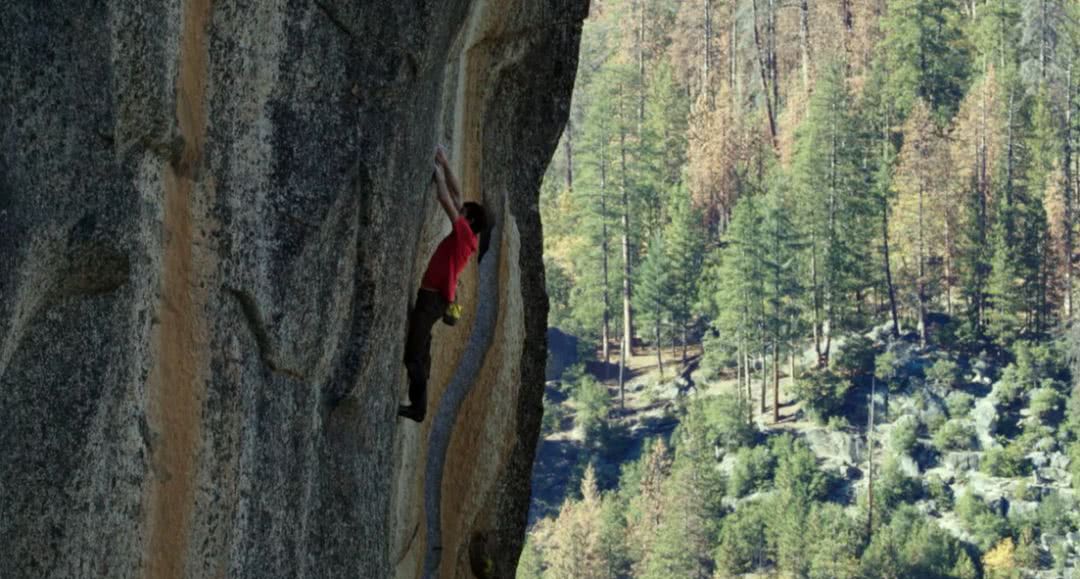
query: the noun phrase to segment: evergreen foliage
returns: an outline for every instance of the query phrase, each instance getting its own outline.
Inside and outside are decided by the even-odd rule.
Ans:
[[[591,464],[628,426],[624,413],[614,412],[614,373],[569,380],[570,403],[545,402],[549,433],[573,414],[581,457],[559,516],[535,522],[519,564],[522,577],[725,577],[751,573],[799,577],[1005,577],[1047,562],[1066,565],[1064,554],[1039,551],[1037,535],[1075,532],[1074,505],[1039,484],[1018,492],[1016,505],[1040,498],[1039,507],[1016,517],[966,491],[964,477],[1017,478],[1069,470],[1080,488],[1080,323],[1077,318],[1080,218],[1080,3],[1062,0],[884,0],[877,2],[797,0],[594,0],[583,37],[576,88],[566,130],[544,182],[541,205],[551,324],[578,336],[606,371],[624,354],[655,356],[666,378],[681,371],[679,396],[661,411],[678,426],[647,431],[652,438],[622,464]],[[978,452],[980,472],[919,481],[927,469],[950,467]],[[820,446],[849,444],[860,462],[873,455],[875,466],[819,459]],[[933,521],[953,510],[966,544]],[[797,433],[827,423],[836,428],[818,431],[813,450]],[[877,428],[867,431],[871,406]],[[873,506],[866,490],[873,477]]]

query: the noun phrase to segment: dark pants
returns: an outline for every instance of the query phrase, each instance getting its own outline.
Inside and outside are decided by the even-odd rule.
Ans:
[[[405,348],[404,359],[410,383],[409,396],[411,406],[422,414],[426,411],[426,394],[431,362],[430,352],[431,344],[431,332],[435,323],[441,319],[449,304],[438,292],[422,289],[418,293],[415,305],[409,317],[409,330]]]

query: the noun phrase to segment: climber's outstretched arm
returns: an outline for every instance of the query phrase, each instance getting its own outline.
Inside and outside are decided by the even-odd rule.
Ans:
[[[457,221],[459,215],[458,211],[459,207],[454,202],[448,189],[443,167],[440,164],[436,163],[434,176],[437,188],[438,200],[446,212],[452,224]]]
[[[462,210],[464,203],[459,182],[456,177],[451,168],[444,148],[441,145],[436,148],[436,163],[443,168],[449,191],[452,199],[458,212]]]

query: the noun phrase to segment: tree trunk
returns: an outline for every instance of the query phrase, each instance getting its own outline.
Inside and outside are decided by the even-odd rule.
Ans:
[[[618,386],[620,398],[620,410],[625,411],[625,376],[626,366],[627,346],[624,340],[620,347],[620,359],[618,377]]]
[[[872,538],[873,528],[873,513],[874,509],[873,488],[874,467],[873,456],[874,449],[873,442],[874,416],[874,407],[875,403],[874,399],[876,382],[872,378],[872,387],[869,405],[867,433],[868,475],[868,484],[867,503],[868,507],[867,536]]]
[[[926,278],[924,228],[924,184],[920,182],[918,198],[918,280],[917,284],[920,343],[920,348],[925,349],[927,344],[926,304],[927,300],[926,289]]]
[[[800,0],[800,28],[799,32],[801,55],[801,61],[802,83],[804,92],[809,92],[811,51],[809,33],[809,15],[808,0]]]
[[[984,87],[981,102],[981,112],[980,129],[978,149],[976,155],[977,192],[979,204],[979,212],[977,226],[977,236],[979,247],[986,247],[987,239],[989,186],[987,133],[988,129],[988,115],[987,88]],[[978,266],[981,271],[975,272],[978,283],[974,297],[976,302],[977,333],[981,335],[985,326],[986,303],[983,282],[982,262]]]
[[[602,256],[602,292],[603,296],[602,331],[602,355],[604,363],[604,380],[610,379],[610,315],[609,274],[608,253],[609,249],[608,242],[606,196],[606,138],[601,140],[600,153],[600,202],[602,230],[601,248]]]
[[[946,303],[946,311],[949,316],[953,314],[952,305],[952,237],[951,224],[947,215],[945,221],[945,238],[944,257],[945,277]]]
[[[620,136],[621,168],[622,176],[621,180],[622,208],[622,239],[623,273],[623,339],[629,355],[633,354],[632,340],[633,332],[631,297],[631,281],[632,269],[630,247],[630,215],[629,195],[627,187],[626,168],[626,159],[625,130]]]
[[[732,100],[731,104],[732,110],[737,110],[741,101],[741,89],[738,78],[737,39],[738,39],[736,11],[740,0],[732,0],[729,19],[730,21],[728,57],[728,80],[730,97]]]
[[[779,70],[776,46],[777,30],[776,22],[777,6],[778,0],[768,0],[767,29],[768,64],[773,94],[773,104],[774,114],[779,114],[780,107],[779,76]]]
[[[682,326],[682,363],[686,365],[687,357],[687,352],[688,330],[687,324],[684,319]]]
[[[655,313],[656,315],[655,330],[654,335],[655,339],[657,360],[661,380],[663,379],[664,371],[662,357],[661,328],[659,318],[659,310]]]
[[[828,218],[829,250],[834,251],[838,244],[836,219],[837,207],[838,173],[838,130],[836,124],[836,118],[839,113],[834,104],[831,108],[830,155],[830,176]],[[826,312],[825,325],[825,344],[822,367],[828,367],[831,349],[831,341],[835,311],[834,305],[837,299],[833,285],[834,277],[833,271],[826,276],[825,291]]]
[[[849,71],[851,66],[851,38],[853,31],[854,19],[850,0],[840,0],[840,7],[841,19],[843,23],[842,42],[842,46],[845,59],[845,64]]]
[[[1005,200],[1010,207],[1014,204],[1012,198],[1014,179],[1014,113],[1015,87],[1010,86],[1008,103],[1007,126],[1006,167]],[[1011,237],[1007,241],[1012,242]],[[1006,232],[1011,235],[1012,231]]]
[[[736,346],[736,377],[737,381],[736,396],[738,399],[742,399],[743,379],[743,350],[744,346],[741,339],[739,340]]]
[[[1070,60],[1066,73],[1066,114],[1063,146],[1064,188],[1064,201],[1065,289],[1065,313],[1066,319],[1072,319],[1074,312],[1073,267],[1072,265],[1075,223],[1073,218],[1074,204],[1074,189],[1072,161],[1073,157],[1072,143],[1073,133],[1073,100],[1074,96],[1072,76],[1074,63]]]
[[[761,369],[760,392],[760,413],[765,416],[766,410],[767,388],[768,377],[767,370],[767,353],[763,350],[761,357]]]
[[[818,367],[822,369],[823,354],[821,345],[822,337],[822,328],[820,294],[818,279],[817,254],[817,249],[815,236],[811,233],[811,285],[813,312],[812,330],[815,352],[818,362]]]
[[[895,287],[892,280],[889,244],[888,221],[888,201],[883,199],[882,206],[882,216],[883,254],[883,264],[886,281],[892,324],[892,334],[894,338],[899,338],[900,330],[896,298]]]
[[[771,141],[774,149],[778,149],[779,145],[774,107],[770,93],[769,80],[770,74],[768,70],[767,55],[763,46],[758,22],[757,9],[757,0],[752,1],[754,24],[753,22],[754,39],[757,53],[759,68],[759,74],[767,112]]]
[[[639,12],[638,43],[638,61],[639,83],[638,121],[637,132],[640,139],[643,132],[643,126],[645,114],[645,61],[644,57],[645,39],[645,0],[638,0]]]
[[[774,341],[773,352],[773,366],[772,370],[773,376],[773,419],[774,423],[779,423],[780,419],[779,390],[779,342]]]
[[[796,374],[796,356],[797,344],[793,343],[789,345],[791,349],[789,355],[789,393],[795,391],[797,377]]]
[[[712,38],[712,0],[704,0],[704,42],[703,59],[702,82],[702,90],[707,98],[710,108],[714,105],[710,74],[712,66],[712,52],[711,48]]]
[[[748,423],[753,423],[753,400],[750,365],[749,344],[748,342],[744,343],[743,354],[746,384]]]
[[[1040,28],[1039,59],[1039,64],[1040,84],[1045,82],[1046,75],[1047,47],[1048,42],[1047,33],[1048,24],[1047,23],[1047,0],[1040,0],[1041,17]]]

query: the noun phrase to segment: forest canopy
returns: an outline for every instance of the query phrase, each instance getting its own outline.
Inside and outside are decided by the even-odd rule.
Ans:
[[[1069,0],[594,0],[586,24],[571,114],[541,196],[551,325],[579,337],[586,357],[602,363],[605,373],[564,380],[587,444],[567,499],[533,527],[521,563],[521,577],[724,577],[761,571],[803,577],[1014,577],[1023,570],[1076,567],[1073,546],[1053,538],[1080,530],[1073,485],[1080,481],[1080,399],[1073,376],[1080,376],[1077,197],[1080,185],[1080,2]],[[644,443],[639,456],[614,468],[597,459],[616,440],[630,354],[655,356],[659,375],[687,360],[689,349],[702,352],[700,373],[734,385],[723,396],[690,398],[676,404],[677,429]],[[867,445],[869,463],[829,470],[805,434],[779,428],[784,397],[798,402],[798,418]],[[1009,489],[1006,503],[990,499],[986,489]],[[619,397],[607,397],[606,378]]]

